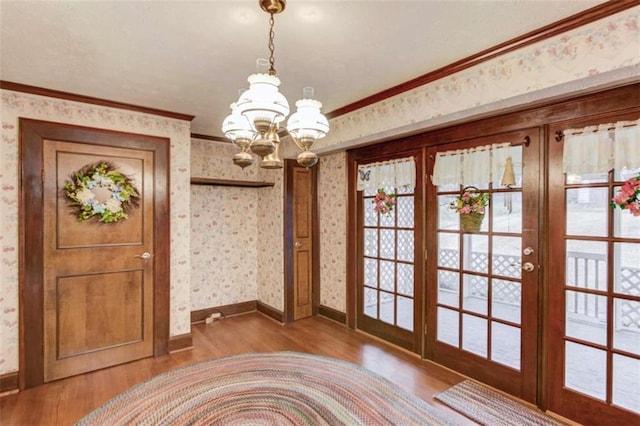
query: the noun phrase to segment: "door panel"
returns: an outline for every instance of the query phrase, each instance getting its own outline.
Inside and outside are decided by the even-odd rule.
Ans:
[[[514,164],[516,183],[507,187],[483,182],[475,184],[478,191],[490,194],[491,199],[479,233],[461,232],[459,215],[448,206],[460,193],[463,187],[456,185],[435,187],[431,184],[427,185],[428,200],[435,200],[428,208],[427,225],[432,237],[428,244],[428,279],[427,322],[427,356],[444,365],[531,402],[536,402],[537,306],[539,264],[538,239],[539,129],[530,129],[493,137],[479,138],[471,142],[447,144],[429,149],[430,171],[437,152],[508,142],[512,142],[510,153]],[[532,270],[523,271],[525,265]]]
[[[25,349],[20,366],[20,388],[33,387],[48,381],[145,357],[167,353],[169,336],[169,258],[168,139],[112,132],[33,120],[21,119],[22,197],[20,208],[23,233],[20,274],[21,347]],[[103,161],[111,162],[118,171],[130,177],[141,195],[140,205],[130,210],[127,219],[107,224],[91,220],[80,222],[69,205],[63,186],[73,173],[88,165]],[[148,260],[139,256],[146,252],[152,254]]]
[[[549,409],[584,424],[637,424],[640,420],[640,293],[640,217],[634,217],[627,210],[613,209],[609,204],[623,181],[637,175],[640,170],[613,170],[585,175],[565,174],[562,169],[564,140],[551,139],[548,143],[550,156],[549,199],[551,206],[555,206],[549,232],[549,258],[555,260],[549,264],[549,314],[548,345],[553,350],[549,352],[546,389]],[[570,128],[577,128],[638,118],[638,111],[630,114],[601,117],[595,123],[591,120],[578,120],[551,126],[551,134]]]
[[[153,355],[153,261],[135,257],[153,251],[153,175],[146,170],[153,170],[153,155],[148,151],[107,147],[98,148],[83,144],[44,140],[44,232],[46,236],[44,247],[44,324],[45,336],[44,355],[45,361],[44,380],[49,381]],[[80,222],[69,206],[64,189],[64,184],[74,172],[89,164],[94,164],[101,161],[109,161],[120,172],[130,177],[140,193],[140,206],[130,211],[127,219],[108,224],[90,220]]]
[[[287,161],[287,174],[291,189],[290,197],[291,201],[290,221],[286,227],[290,227],[292,251],[291,260],[291,292],[287,303],[292,315],[288,320],[296,320],[312,316],[314,312],[314,298],[316,298],[314,286],[314,266],[317,256],[314,252],[314,225],[315,188],[316,182],[315,169],[309,169],[299,166],[296,162]]]

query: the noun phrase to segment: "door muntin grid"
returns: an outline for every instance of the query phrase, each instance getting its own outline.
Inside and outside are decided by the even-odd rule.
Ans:
[[[610,208],[609,203],[623,180],[640,173],[639,169],[588,175],[566,175],[565,180],[566,234],[565,239],[564,334],[564,369],[563,386],[574,392],[640,414],[640,338],[640,218],[631,216],[628,212]]]
[[[522,198],[522,168],[516,167],[517,184],[507,188],[495,188],[487,183],[474,185],[482,191],[490,193],[491,197],[480,232],[473,234],[461,233],[458,215],[449,208],[450,203],[460,192],[461,186],[448,185],[437,187],[438,212],[437,227],[438,257],[437,264],[436,340],[517,371],[521,371],[522,308]],[[513,147],[512,152],[515,164],[521,164],[522,147]]]
[[[363,194],[364,229],[364,252],[363,314],[391,325],[413,332],[414,328],[415,293],[414,264],[415,249],[414,240],[415,236],[414,223],[414,189],[402,188],[384,188],[387,193],[396,193],[396,205],[389,214],[380,214],[374,211],[373,201],[377,190],[365,190]]]

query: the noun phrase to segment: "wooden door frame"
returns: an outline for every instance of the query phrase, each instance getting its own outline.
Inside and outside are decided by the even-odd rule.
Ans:
[[[288,323],[294,321],[294,247],[293,235],[294,219],[294,168],[300,167],[295,160],[286,159],[284,170],[284,238],[283,242],[284,254],[284,295],[285,301],[284,305],[283,322]],[[318,175],[319,163],[310,168],[312,185],[312,259],[312,315],[317,317],[320,303],[320,269],[319,236],[318,191]]]
[[[44,383],[44,357],[42,348],[44,343],[43,306],[43,267],[44,263],[43,248],[43,140],[47,139],[135,149],[140,149],[141,144],[154,155],[154,234],[154,253],[155,271],[153,316],[154,320],[153,352],[155,357],[168,353],[170,314],[169,282],[170,260],[169,139],[44,121],[20,118],[19,123],[20,146],[19,223],[19,349],[19,389],[37,386]]]

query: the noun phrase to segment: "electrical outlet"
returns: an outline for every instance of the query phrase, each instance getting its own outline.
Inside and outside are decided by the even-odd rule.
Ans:
[[[213,319],[219,319],[221,317],[221,313],[217,312],[215,312],[210,315],[210,317]]]

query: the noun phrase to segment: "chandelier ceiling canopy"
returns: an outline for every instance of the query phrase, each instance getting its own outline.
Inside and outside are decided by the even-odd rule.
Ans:
[[[274,53],[274,15],[282,12],[286,6],[286,0],[259,0],[260,8],[269,14],[269,37],[268,41],[269,59],[257,59],[257,72],[248,77],[249,89],[242,92],[237,101],[231,104],[231,114],[224,119],[221,131],[241,150],[233,156],[233,163],[243,168],[253,164],[252,152],[260,157],[259,167],[273,169],[284,167],[280,155],[279,140],[280,125],[287,117],[290,111],[288,101],[279,91],[280,80],[276,75]],[[328,120],[320,111],[322,104],[318,101],[313,99],[314,91],[312,87],[304,87],[303,98],[295,103],[297,111],[289,117],[285,130],[301,151],[297,158],[298,163],[305,167],[311,167],[317,163],[318,157],[311,149],[314,142],[327,134],[329,130]]]

